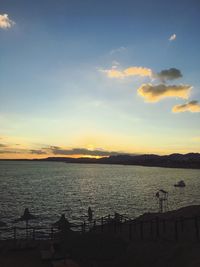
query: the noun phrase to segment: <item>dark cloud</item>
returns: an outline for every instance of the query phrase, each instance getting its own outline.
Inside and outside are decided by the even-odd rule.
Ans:
[[[3,147],[7,147],[7,145],[3,144],[0,143],[0,148]]]
[[[30,150],[31,154],[35,154],[40,155],[47,154],[45,151],[41,150]]]
[[[198,101],[194,100],[192,101],[191,101],[187,103],[181,105],[177,105],[173,107],[172,111],[175,113],[185,112],[189,111],[187,112],[200,112],[200,103]]]
[[[188,99],[190,91],[193,88],[189,85],[169,85],[161,84],[157,85],[149,84],[142,84],[137,90],[139,95],[143,97],[144,97],[147,102],[156,102],[162,99],[162,98],[171,97],[177,97],[185,99]]]
[[[0,150],[0,154],[10,153],[14,154],[19,153],[21,152],[10,150]]]
[[[61,147],[57,146],[45,146],[43,147],[42,148],[42,149],[47,150],[61,149]]]
[[[160,72],[156,74],[155,73],[155,78],[157,78],[163,81],[164,82],[170,80],[172,80],[177,79],[182,77],[182,74],[180,70],[175,68],[171,68],[169,69],[163,70]]]
[[[5,150],[0,150],[0,154],[3,154],[8,152]]]
[[[111,151],[100,150],[91,150],[83,148],[66,149],[58,148],[52,148],[51,146],[51,152],[55,155],[83,155],[100,156],[106,156],[115,155],[119,154],[119,153]]]

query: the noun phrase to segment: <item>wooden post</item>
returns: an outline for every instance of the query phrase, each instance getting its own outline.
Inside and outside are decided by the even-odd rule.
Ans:
[[[35,240],[35,228],[33,228],[32,237],[33,240]]]
[[[182,217],[180,217],[181,231],[182,233],[184,230],[184,218]]]
[[[96,228],[96,220],[94,220],[93,225],[94,231]]]
[[[14,232],[14,241],[16,241],[16,227],[13,228]]]
[[[199,241],[199,231],[198,218],[196,215],[194,219],[195,224],[195,228],[197,241]]]
[[[129,223],[129,240],[132,240],[132,225],[133,224]]]
[[[175,236],[175,241],[178,241],[178,223],[176,219],[174,222],[174,228],[175,234],[174,232]]]
[[[142,241],[143,239],[144,236],[143,235],[143,221],[140,221],[140,236]]]
[[[159,217],[156,217],[156,233],[157,239],[160,235],[159,222]]]
[[[86,224],[84,219],[83,226],[83,232],[85,233],[86,228]]]
[[[81,228],[81,232],[83,235],[84,231],[84,223],[82,223]]]
[[[151,219],[150,224],[150,232],[152,238],[153,232],[153,221]]]
[[[163,226],[163,233],[167,232],[166,231],[166,222],[164,218],[162,222]]]
[[[26,239],[28,239],[28,220],[26,220]]]
[[[117,231],[117,223],[118,223],[115,219],[114,224],[114,233],[118,232]]]
[[[51,240],[53,240],[54,230],[52,226],[51,229]]]
[[[122,231],[122,227],[123,223],[121,221],[119,224],[119,228],[120,234]]]
[[[104,222],[103,217],[101,217],[101,230],[103,233],[103,228]]]

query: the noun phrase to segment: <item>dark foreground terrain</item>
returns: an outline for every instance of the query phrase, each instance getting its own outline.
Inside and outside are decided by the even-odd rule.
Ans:
[[[109,221],[104,224],[91,229],[91,231],[80,234],[72,231],[61,231],[51,240],[20,240],[14,241],[12,240],[0,241],[0,267],[28,267],[46,267],[50,266],[63,267],[132,267],[200,267],[200,241],[199,237],[200,210],[200,206],[190,206],[178,210],[165,213],[144,214],[135,220],[123,222],[123,224],[113,221]],[[151,229],[149,222],[155,223]],[[132,230],[130,237],[130,228]]]

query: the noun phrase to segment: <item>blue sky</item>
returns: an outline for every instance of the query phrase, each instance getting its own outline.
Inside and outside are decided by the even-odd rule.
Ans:
[[[57,153],[53,146],[62,151],[61,155],[74,155],[73,149],[78,148],[87,149],[89,155],[91,151],[117,152],[140,153],[156,153],[160,154],[196,152],[200,152],[200,132],[199,119],[200,112],[199,51],[200,37],[199,32],[200,20],[199,16],[200,8],[200,1],[94,1],[71,1],[65,0],[49,1],[11,1],[7,0],[0,2],[0,78],[0,157],[33,157],[51,155]],[[118,76],[126,72],[131,67],[149,69],[152,75],[146,76],[132,74],[122,78],[109,76],[109,71],[117,70]],[[168,77],[165,81],[161,80],[159,74],[163,69],[168,71],[172,68],[180,71],[181,77]],[[149,102],[145,89],[156,95],[162,89],[162,97]],[[9,27],[3,27],[6,13],[10,23]],[[177,95],[180,86],[184,86],[181,90],[181,95]],[[142,95],[137,90],[143,86]],[[169,40],[172,35],[176,37]],[[147,89],[147,84],[152,84]],[[187,93],[187,97],[182,96]]]

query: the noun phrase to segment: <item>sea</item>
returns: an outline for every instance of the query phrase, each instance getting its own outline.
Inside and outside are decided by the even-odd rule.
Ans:
[[[17,161],[0,161],[0,221],[6,222],[8,226],[12,226],[15,220],[21,216],[25,208],[29,208],[30,212],[37,216],[37,220],[33,220],[32,224],[40,226],[46,225],[50,225],[59,219],[60,215],[64,214],[69,221],[73,223],[79,223],[84,221],[87,217],[87,212],[89,205],[94,212],[94,217],[96,218],[117,212],[130,218],[134,218],[146,212],[156,212],[159,208],[157,199],[155,195],[158,190],[162,189],[168,192],[168,209],[171,210],[190,205],[200,204],[200,170],[151,167],[119,165],[83,164],[73,164],[57,162]],[[184,180],[186,184],[186,188],[178,188],[173,185],[180,180]]]

